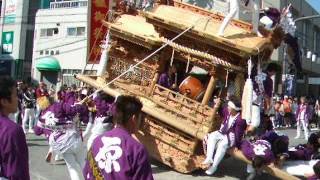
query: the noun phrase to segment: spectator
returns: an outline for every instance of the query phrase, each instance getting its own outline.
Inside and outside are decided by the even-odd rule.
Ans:
[[[23,124],[22,125],[24,132],[27,133],[26,126],[29,119],[29,127],[28,125],[29,131],[27,132],[32,133],[33,133],[33,127],[35,124],[35,113],[34,108],[35,110],[35,104],[36,100],[35,99],[35,95],[32,86],[29,85],[23,95],[24,109],[25,109],[24,112]]]
[[[300,103],[297,110],[296,114],[297,128],[297,134],[295,138],[296,139],[300,138],[301,128],[302,125],[304,130],[305,139],[308,140],[309,133],[308,126],[310,118],[310,108],[307,102],[305,97],[301,97],[300,99]]]
[[[290,120],[291,122],[291,104],[289,100],[288,96],[285,95],[284,98],[283,103],[282,101],[284,113],[284,123],[285,127],[290,127],[291,125]]]

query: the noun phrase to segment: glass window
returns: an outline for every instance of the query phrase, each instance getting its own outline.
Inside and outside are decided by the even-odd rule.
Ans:
[[[67,35],[70,36],[76,36],[77,32],[76,33],[77,29],[75,28],[68,28],[67,31]]]
[[[48,28],[46,29],[41,29],[40,32],[40,37],[47,37],[55,35],[59,33],[59,32],[58,28]]]
[[[53,32],[54,34],[58,34],[59,32],[58,28],[53,28]]]
[[[70,36],[84,36],[85,34],[85,27],[70,27],[68,28],[67,29],[67,35]]]
[[[46,50],[45,53],[45,55],[49,55],[49,50]]]
[[[40,37],[45,37],[47,34],[47,29],[41,29],[40,32]]]
[[[52,49],[50,52],[50,55],[54,55],[54,51]]]
[[[40,55],[43,55],[44,51],[42,49],[40,52]]]
[[[81,36],[85,35],[85,27],[77,27],[77,36]]]
[[[60,54],[59,50],[56,50],[55,54],[58,55]]]

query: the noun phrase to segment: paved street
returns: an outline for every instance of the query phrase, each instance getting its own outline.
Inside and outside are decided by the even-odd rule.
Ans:
[[[30,161],[30,172],[32,180],[65,180],[70,179],[65,165],[63,161],[61,161],[55,164],[49,164],[45,162],[44,158],[48,150],[48,146],[46,140],[42,137],[35,136],[31,134],[28,134],[27,137],[29,149]],[[229,180],[238,179],[242,179],[246,176],[245,169],[246,169],[245,164],[239,161],[232,158],[228,158],[223,161],[218,171],[213,178],[205,175],[204,171],[198,171],[193,173],[189,175],[181,174],[174,171],[167,167],[156,162],[152,162],[152,167],[154,175],[155,180],[191,180],[195,179],[197,180],[220,179],[225,179]],[[304,142],[303,139],[296,140],[292,138],[295,136],[295,132],[294,128],[289,130],[282,130],[281,133],[287,134],[291,138],[290,145],[291,146]],[[269,176],[265,174],[255,179],[264,180],[270,180],[275,179]]]

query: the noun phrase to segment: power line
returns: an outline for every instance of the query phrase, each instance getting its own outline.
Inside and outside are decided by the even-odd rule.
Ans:
[[[38,52],[48,50],[55,48],[61,47],[74,44],[79,42],[87,40],[87,38],[81,40],[70,42],[72,43],[68,43],[64,44],[51,47],[50,47],[43,49],[37,50],[34,52]]]

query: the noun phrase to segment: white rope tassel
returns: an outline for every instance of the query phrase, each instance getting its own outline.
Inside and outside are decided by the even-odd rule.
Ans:
[[[251,56],[250,59],[248,61],[248,79],[251,79],[251,75],[252,65]]]
[[[190,62],[190,56],[188,56],[188,60],[186,68],[186,73],[188,73]]]
[[[173,64],[174,57],[175,51],[176,50],[172,49],[172,54],[170,64],[171,67]]]
[[[225,83],[225,88],[229,87],[228,86],[228,80],[229,74],[229,70],[227,70],[226,78]]]

